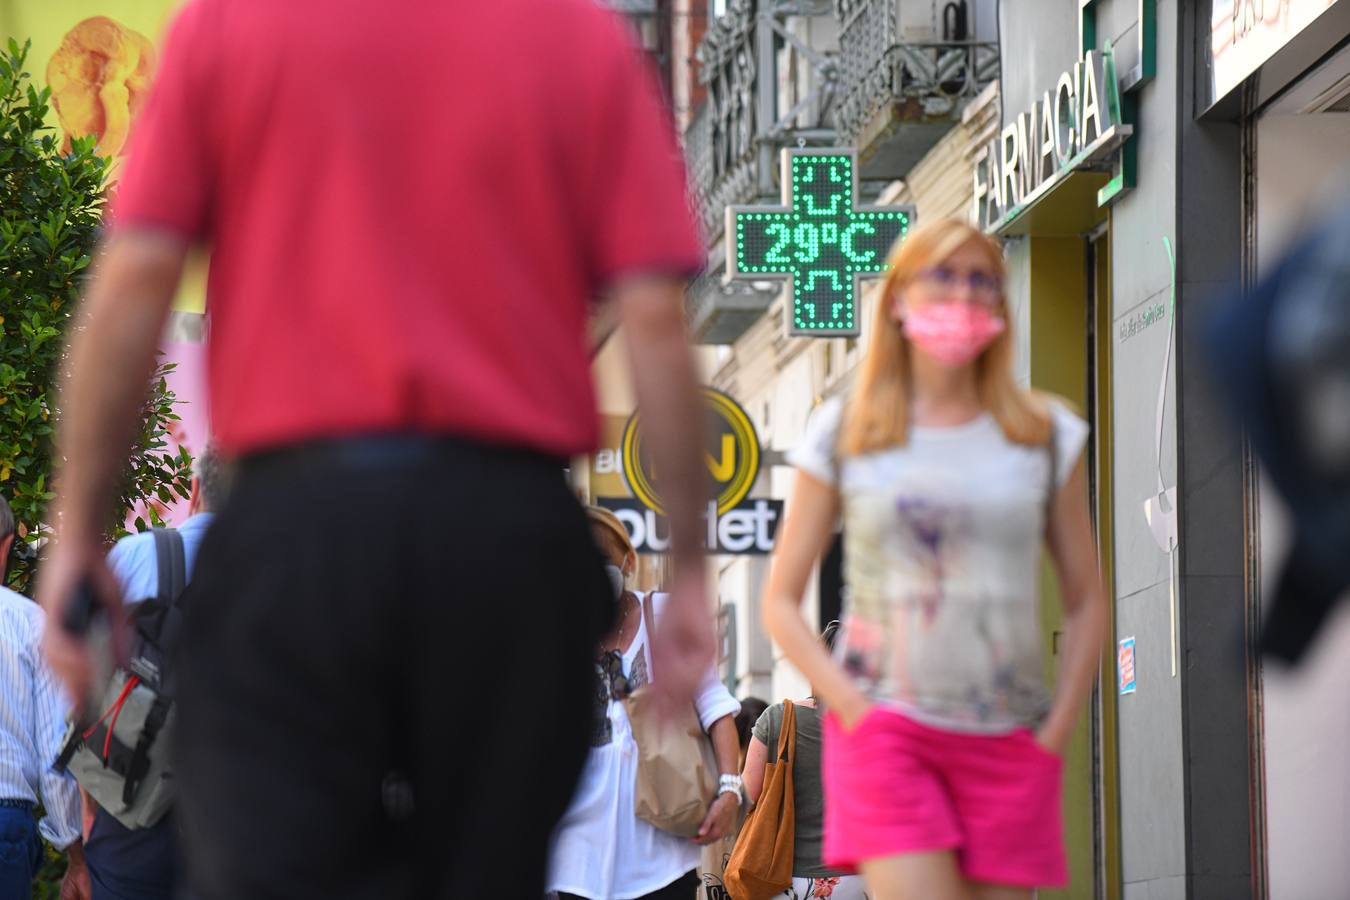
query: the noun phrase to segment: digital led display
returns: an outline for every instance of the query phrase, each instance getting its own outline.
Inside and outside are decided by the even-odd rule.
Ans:
[[[793,297],[788,333],[832,337],[855,335],[859,332],[857,305],[860,279],[883,273],[891,246],[907,232],[914,218],[911,206],[858,207],[855,156],[852,150],[784,150],[782,165],[783,207],[728,207],[726,228],[727,250],[727,279],[790,279]]]

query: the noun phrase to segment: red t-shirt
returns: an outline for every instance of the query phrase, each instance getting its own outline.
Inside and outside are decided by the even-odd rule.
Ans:
[[[114,208],[114,228],[165,228],[211,246],[209,390],[215,440],[227,452],[247,452],[325,436],[396,431],[449,433],[569,455],[592,449],[597,431],[585,330],[592,298],[619,275],[650,272],[690,275],[702,264],[702,246],[687,200],[684,172],[667,114],[623,21],[591,0],[398,0],[190,0],[169,31],[154,89],[136,125]]]

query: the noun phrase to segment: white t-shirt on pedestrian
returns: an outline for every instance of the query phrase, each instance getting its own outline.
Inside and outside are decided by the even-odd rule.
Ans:
[[[690,840],[659,830],[635,816],[635,803],[638,751],[623,702],[611,697],[607,710],[612,738],[608,743],[591,748],[571,803],[554,832],[546,890],[599,900],[629,900],[660,889],[698,866],[701,848]],[[705,731],[720,718],[738,713],[740,705],[710,668],[694,702]],[[649,671],[656,680],[661,674],[653,670],[645,616],[622,660],[623,674],[640,685]],[[654,594],[653,615],[659,620],[667,595]]]
[[[911,427],[907,445],[840,459],[837,449],[844,404],[836,398],[818,407],[790,461],[800,470],[839,489],[844,531],[845,618],[836,642],[836,656],[865,694],[927,724],[966,732],[1001,733],[1037,724],[1049,707],[1038,607],[1038,580],[1054,456],[1053,490],[1065,484],[1083,450],[1089,426],[1057,401],[1051,403],[1056,449],[1011,443],[989,413],[956,427]]]

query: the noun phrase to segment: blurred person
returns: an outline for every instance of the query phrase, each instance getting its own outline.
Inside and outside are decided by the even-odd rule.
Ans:
[[[666,707],[689,701],[715,646],[703,577],[699,514],[707,496],[699,393],[684,325],[682,286],[703,262],[672,126],[621,18],[589,0],[498,0],[488,4],[187,0],[168,29],[158,76],[132,133],[109,228],[71,345],[60,432],[59,530],[38,591],[57,621],[79,580],[88,578],[109,615],[119,616],[118,587],[103,562],[99,543],[129,435],[189,247],[210,249],[208,396],[217,451],[237,464],[232,494],[203,544],[182,639],[177,806],[194,894],[203,898],[524,897],[542,894],[549,833],[568,801],[586,756],[593,652],[615,608],[584,514],[562,478],[567,459],[594,448],[597,423],[586,330],[595,297],[613,302],[632,359],[634,384],[670,513],[674,570],[671,596],[651,647]],[[89,656],[79,635],[48,629],[47,656],[78,697],[89,683]],[[465,622],[490,613],[512,623],[500,640],[456,641]],[[447,690],[475,696],[473,740],[445,704]],[[383,797],[392,772],[414,800],[409,815],[391,815]]]
[[[824,865],[859,868],[874,899],[1030,898],[1037,887],[1063,885],[1067,878],[1060,809],[1062,755],[1097,675],[1106,611],[1089,518],[1083,449],[1089,428],[1059,402],[1028,393],[1013,382],[1001,248],[966,223],[946,219],[913,230],[892,252],[868,352],[848,401],[830,400],[816,411],[792,459],[798,471],[763,602],[766,627],[826,704],[823,745]],[[833,659],[807,625],[799,608],[806,583],[843,515],[847,606]],[[1042,543],[1049,545],[1066,604],[1058,688],[1052,699],[1045,688],[1037,583]]]
[[[608,509],[588,507],[594,537],[605,558],[607,572],[619,604],[619,615],[611,631],[600,641],[595,662],[591,746],[578,788],[554,835],[547,887],[562,900],[585,897],[589,900],[693,900],[701,849],[732,833],[742,801],[734,717],[741,707],[710,666],[693,700],[698,716],[712,743],[721,776],[719,789],[695,838],[688,839],[661,830],[637,816],[635,802],[639,752],[623,701],[630,693],[649,684],[658,684],[664,673],[653,663],[643,606],[647,596],[626,587],[637,567],[637,555],[623,524]],[[669,601],[663,594],[651,596],[654,620],[659,623]]]
[[[766,765],[775,761],[787,702],[795,705],[796,737],[790,751],[793,791],[794,857],[792,886],[781,896],[790,900],[830,897],[834,900],[863,900],[867,897],[861,876],[827,866],[822,861],[824,798],[821,780],[821,713],[813,688],[811,696],[799,701],[787,700],[767,708],[755,721],[742,775],[747,802],[752,806],[757,803],[763,786]],[[821,639],[831,653],[840,623],[833,621],[822,632]]]
[[[1329,191],[1331,213],[1318,214],[1251,291],[1236,290],[1214,306],[1204,335],[1217,386],[1250,441],[1261,467],[1289,508],[1293,529],[1292,546],[1280,568],[1261,633],[1262,651],[1289,664],[1301,660],[1350,586],[1350,441],[1350,202],[1350,188]]]
[[[85,847],[94,900],[174,900],[182,881],[177,819],[172,810],[151,827],[130,830],[107,811],[95,805],[95,814]],[[187,519],[176,529],[181,537],[184,576],[190,583],[202,541],[218,508],[222,508],[228,489],[228,471],[209,445],[194,460]],[[160,579],[153,533],[147,531],[123,537],[110,551],[107,564],[129,605],[158,596]]]
[[[69,705],[57,680],[42,657],[40,645],[46,618],[42,609],[29,599],[5,587],[0,587],[0,897],[18,899],[32,896],[33,881],[41,864],[43,838],[67,855],[67,870],[61,885],[60,900],[89,900],[90,889],[81,836],[81,814],[79,792],[73,777],[51,770],[64,742]],[[0,496],[0,581],[3,585],[16,536],[14,516],[6,498]],[[46,814],[39,823],[34,816],[39,802]]]
[[[751,696],[741,699],[741,710],[737,713],[735,721],[740,749],[740,755],[741,769],[744,770],[745,760],[752,739],[754,725],[758,722],[760,717],[769,706],[767,702],[758,697]]]

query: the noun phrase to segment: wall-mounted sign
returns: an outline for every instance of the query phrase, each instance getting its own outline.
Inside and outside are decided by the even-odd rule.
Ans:
[[[713,388],[702,388],[708,411],[706,430],[709,440],[706,461],[716,489],[715,514],[724,514],[736,507],[749,493],[760,470],[760,445],[753,423],[747,413],[731,397]],[[656,488],[649,448],[645,444],[640,413],[635,412],[627,422],[622,439],[622,463],[624,477],[634,497],[659,515],[664,515],[664,505]]]
[[[1104,51],[1092,50],[1059,77],[1053,90],[1046,90],[1039,101],[1008,124],[976,159],[974,182],[974,215],[985,229],[997,230],[1016,217],[1024,208],[1053,188],[1066,173],[1099,161],[1120,146],[1132,132],[1132,128],[1121,121],[1119,87],[1117,83],[1112,52],[1109,47]]]
[[[783,513],[783,500],[762,499],[744,500],[731,510],[719,515],[712,500],[704,517],[704,548],[709,553],[732,555],[762,555],[772,552],[777,529]],[[597,504],[613,511],[624,525],[637,552],[641,554],[666,552],[669,548],[669,529],[667,520],[634,498],[596,498]]]
[[[1122,344],[1147,329],[1160,322],[1166,321],[1168,317],[1168,310],[1166,305],[1162,303],[1153,303],[1134,313],[1120,322],[1118,332],[1118,342]]]
[[[855,151],[848,149],[802,150],[785,148],[781,159],[782,207],[729,206],[726,211],[726,281],[789,279],[793,297],[787,325],[790,335],[835,337],[859,334],[857,303],[861,280],[884,273],[889,249],[914,223],[914,210],[907,206],[858,206]]]
[[[52,93],[47,123],[53,127],[52,136],[68,147],[71,139],[98,134],[98,152],[115,159],[109,178],[116,180],[126,146],[126,137],[144,102],[158,64],[160,36],[182,0],[60,0],[52,3],[30,2],[0,2],[0,45],[12,37],[21,45],[27,40],[33,42],[26,66],[36,87],[50,86]],[[189,255],[174,307],[183,312],[205,312],[206,255],[195,251]]]
[[[1124,695],[1136,692],[1135,637],[1128,637],[1120,640],[1118,652],[1118,676],[1119,694]]]
[[[621,450],[624,431],[630,416],[602,415],[600,419],[599,448],[589,458],[588,490],[591,497],[626,496],[630,494],[623,473]]]
[[[1334,4],[1334,0],[1212,0],[1211,17],[1211,55],[1212,99],[1216,101],[1237,86]]]
[[[783,501],[767,499],[746,499],[759,473],[761,448],[751,419],[741,406],[723,392],[705,386],[703,392],[706,402],[709,442],[705,460],[717,492],[704,514],[704,545],[707,552],[722,554],[765,554],[772,551],[774,538],[783,510]],[[669,529],[661,496],[653,485],[656,480],[639,414],[630,416],[623,428],[618,450],[601,451],[591,460],[593,502],[615,512],[625,526],[638,553],[665,553],[669,548]],[[614,479],[620,474],[633,497],[613,496]]]

